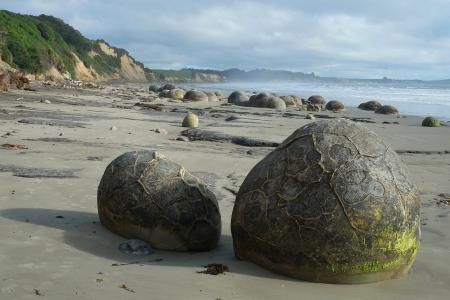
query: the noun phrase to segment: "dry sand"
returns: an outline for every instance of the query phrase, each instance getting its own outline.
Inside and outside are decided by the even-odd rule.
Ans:
[[[450,150],[450,127],[424,128],[420,126],[421,118],[414,117],[398,118],[352,109],[344,113],[317,113],[324,116],[359,118],[375,122],[366,124],[397,150],[428,151],[432,152],[400,154],[421,192],[422,202],[422,243],[416,260],[408,276],[401,279],[361,285],[335,285],[304,282],[271,273],[251,263],[235,260],[229,228],[234,195],[249,170],[272,149],[254,148],[219,142],[184,142],[175,140],[182,130],[181,121],[188,108],[200,115],[202,129],[280,142],[295,129],[311,121],[305,119],[306,113],[289,109],[284,113],[273,110],[224,106],[219,102],[186,104],[157,100],[151,103],[163,103],[163,111],[132,108],[139,99],[151,100],[147,92],[119,91],[109,87],[103,90],[69,90],[40,87],[36,92],[14,91],[0,96],[0,144],[24,144],[28,149],[0,149],[0,299],[212,299],[448,299],[450,294],[450,206],[437,203],[444,198],[437,195],[450,192],[450,153],[439,154],[433,151]],[[216,250],[204,253],[177,253],[157,251],[152,255],[138,258],[127,256],[118,252],[118,244],[124,239],[107,231],[98,221],[96,202],[97,186],[107,164],[118,155],[134,149],[151,149],[160,151],[207,181],[218,198],[222,214],[223,229],[221,241]],[[229,266],[231,272],[216,276],[196,273],[209,263],[222,263]],[[158,128],[167,129],[168,135],[151,131]],[[239,119],[225,121],[232,114]],[[42,103],[41,100],[50,100],[51,104]],[[381,122],[400,122],[386,125]]]

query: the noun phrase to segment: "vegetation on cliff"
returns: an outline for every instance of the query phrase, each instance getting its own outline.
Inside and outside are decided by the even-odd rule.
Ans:
[[[73,78],[77,78],[77,65],[81,60],[83,70],[87,70],[99,78],[121,78],[120,71],[122,62],[121,58],[125,55],[131,59],[132,63],[143,70],[144,66],[130,57],[126,50],[112,47],[102,40],[89,40],[78,31],[60,19],[48,15],[33,16],[17,14],[0,9],[0,46],[1,60],[26,73],[37,74],[43,74],[54,67],[61,75],[67,72],[71,74]],[[110,54],[104,51],[105,47],[110,50]]]

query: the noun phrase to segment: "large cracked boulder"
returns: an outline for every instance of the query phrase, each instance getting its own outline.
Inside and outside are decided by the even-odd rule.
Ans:
[[[118,157],[109,164],[105,171],[98,188],[98,211],[101,223],[111,231],[128,239],[138,239],[148,242],[152,247],[160,249],[182,251],[205,251],[215,248],[219,240],[221,232],[221,217],[217,201],[214,195],[207,187],[203,181],[189,173],[185,168],[154,151],[136,151],[126,153]]]
[[[416,189],[399,157],[381,138],[361,124],[341,119],[314,122],[299,128],[277,148],[254,167],[246,177],[237,195],[232,215],[231,226],[235,254],[238,259],[248,260],[275,272],[307,281],[335,283],[363,283],[398,277],[406,274],[413,262],[419,245],[420,225],[420,200]]]

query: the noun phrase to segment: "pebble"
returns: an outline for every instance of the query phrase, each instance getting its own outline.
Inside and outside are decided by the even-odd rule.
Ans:
[[[306,117],[306,119],[308,119],[312,120],[316,119],[314,115],[310,114],[309,113]]]
[[[169,134],[168,133],[168,131],[166,129],[162,128],[159,128],[155,129],[155,132],[158,133],[165,135]]]
[[[48,104],[51,104],[51,101],[46,99],[44,100],[39,101],[42,103]]]
[[[152,248],[147,242],[140,240],[134,239],[130,239],[120,243],[118,248],[121,253],[129,255],[138,256],[143,256],[152,254],[154,252]]]
[[[109,130],[113,131],[117,131],[119,129],[115,126],[113,126],[109,128],[111,129]]]

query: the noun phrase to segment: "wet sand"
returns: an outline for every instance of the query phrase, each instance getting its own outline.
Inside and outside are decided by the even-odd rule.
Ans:
[[[422,202],[422,241],[417,258],[408,276],[401,279],[361,285],[337,285],[303,282],[272,273],[248,262],[237,261],[234,257],[230,232],[230,217],[236,192],[249,170],[274,148],[243,146],[232,141],[176,141],[182,131],[181,122],[188,109],[200,116],[200,130],[279,143],[299,127],[312,121],[305,119],[307,113],[290,108],[283,112],[274,110],[221,105],[225,102],[181,103],[156,98],[145,91],[108,86],[104,89],[59,89],[38,86],[36,92],[15,90],[0,95],[0,144],[23,145],[22,149],[0,149],[0,299],[88,299],[349,299],[446,299],[450,293],[450,205],[446,205],[446,197],[438,194],[450,194],[450,127],[424,128],[420,126],[422,118],[385,116],[350,108],[344,113],[315,112],[317,118],[344,117],[361,121],[400,153],[420,191]],[[222,215],[223,231],[217,250],[201,253],[175,253],[156,250],[154,254],[144,257],[131,257],[118,252],[118,244],[125,239],[108,231],[99,224],[96,203],[97,186],[104,170],[111,160],[124,152],[142,149],[156,150],[181,164],[208,183],[218,198]],[[216,276],[196,273],[209,263],[221,263],[229,266],[230,272]],[[168,134],[154,132],[159,128],[167,129]],[[140,102],[148,103],[143,106],[134,106]]]

